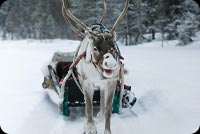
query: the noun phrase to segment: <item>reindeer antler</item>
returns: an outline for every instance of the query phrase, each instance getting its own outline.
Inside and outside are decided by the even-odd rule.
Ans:
[[[73,31],[79,35],[80,37],[84,38],[85,36],[84,34],[79,31],[76,27],[72,25],[68,18],[67,19],[66,15],[77,24],[84,30],[89,32],[92,36],[99,37],[105,36],[110,37],[112,37],[113,33],[118,26],[120,22],[123,18],[126,13],[126,12],[128,8],[128,6],[129,0],[126,0],[125,6],[119,17],[118,17],[109,33],[105,34],[96,34],[89,28],[77,18],[73,15],[69,9],[69,7],[67,3],[67,0],[62,0],[63,4],[62,8],[62,12],[65,20],[69,25]],[[101,17],[100,22],[101,23],[102,23],[106,15],[107,11],[106,0],[103,1],[104,7],[103,16]]]
[[[91,30],[83,23],[73,15],[69,9],[67,2],[67,0],[62,0],[63,4],[63,9],[64,7],[65,12],[67,15],[68,16],[76,23],[83,29],[89,31]]]
[[[62,13],[64,18],[66,22],[70,27],[72,30],[73,31],[79,36],[82,38],[83,38],[86,36],[81,32],[74,26],[72,24],[69,20],[65,14],[66,12],[65,13],[65,8],[63,4],[62,9]]]
[[[113,33],[118,26],[120,22],[123,18],[126,13],[128,8],[129,0],[126,0],[125,6],[123,10],[120,15],[115,22],[110,32]]]
[[[103,14],[101,18],[99,23],[102,23],[107,13],[107,9],[106,0],[103,0],[104,9]]]

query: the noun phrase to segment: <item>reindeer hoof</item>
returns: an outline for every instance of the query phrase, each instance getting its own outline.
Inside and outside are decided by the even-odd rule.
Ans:
[[[111,131],[110,130],[106,130],[105,129],[104,134],[111,134]]]
[[[93,132],[85,132],[82,134],[97,134],[97,131]]]
[[[94,133],[92,132],[87,133],[87,132],[82,133],[85,134],[97,134],[97,132]]]
[[[84,129],[84,134],[97,134],[97,130],[95,125],[92,123],[86,123]]]

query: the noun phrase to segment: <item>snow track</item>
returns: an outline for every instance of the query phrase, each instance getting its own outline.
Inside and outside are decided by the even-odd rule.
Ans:
[[[112,120],[114,122],[118,122],[117,127],[113,128],[113,133],[117,133],[121,132],[119,133],[134,134],[132,133],[140,134],[144,134],[144,131],[140,122],[139,118],[140,117],[131,110],[129,109],[124,109],[118,116],[117,114],[113,115]],[[115,130],[116,130],[115,128],[118,128],[120,130],[114,131]],[[130,128],[134,128],[135,129],[130,129]],[[123,127],[123,130],[120,129],[122,129]]]
[[[161,42],[154,42],[136,46],[119,46],[124,58],[125,68],[129,71],[125,78],[125,83],[132,86],[134,92],[138,99],[132,110],[128,109],[123,109],[120,114],[113,114],[111,120],[111,127],[113,134],[189,134],[193,133],[199,128],[200,122],[200,81],[200,41],[194,42],[191,46],[181,47],[173,46],[178,42],[174,41],[170,41],[164,48],[160,47]],[[50,101],[46,91],[42,88],[41,84],[43,80],[41,69],[44,64],[48,61],[55,51],[74,51],[79,43],[78,41],[54,40],[53,42],[27,41],[0,41],[0,59],[1,63],[0,70],[1,75],[0,80],[0,124],[2,129],[9,134],[82,134],[85,120],[85,112],[84,108],[70,108],[70,116],[66,118],[60,116],[57,105]],[[104,122],[97,122],[97,128],[98,134],[103,134],[104,130]],[[99,107],[95,107],[94,116],[96,116]]]

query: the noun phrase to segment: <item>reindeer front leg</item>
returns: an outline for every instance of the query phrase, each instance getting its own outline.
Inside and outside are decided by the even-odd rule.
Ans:
[[[99,122],[104,120],[105,108],[105,91],[100,89],[100,110],[97,115],[97,121]]]
[[[105,100],[106,98],[105,102],[106,100],[105,107],[105,129],[104,134],[111,134],[110,124],[110,120],[112,112],[112,106],[113,98],[116,86],[112,85],[114,86],[112,86],[108,89],[107,90],[108,93],[107,94]]]
[[[84,128],[84,134],[96,134],[97,132],[96,127],[94,123],[93,116],[93,102],[92,104],[93,98],[93,92],[90,91],[92,90],[87,90],[89,89],[85,90],[85,106],[86,122]]]

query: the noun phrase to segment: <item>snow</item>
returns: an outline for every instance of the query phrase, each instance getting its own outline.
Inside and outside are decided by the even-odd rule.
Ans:
[[[135,46],[126,46],[120,45],[119,47],[125,60],[124,59],[125,68],[129,71],[125,78],[125,83],[131,86],[138,99],[132,110],[127,109],[123,109],[120,114],[112,114],[111,127],[113,134],[189,134],[193,133],[199,128],[200,122],[200,46],[200,41],[196,40],[193,44],[183,47],[176,46],[177,41],[172,41],[164,42],[164,46],[162,49],[160,41],[153,42]],[[85,120],[84,108],[70,108],[71,113],[69,117],[65,118],[59,115],[58,107],[50,101],[45,90],[41,85],[43,78],[41,70],[43,66],[51,57],[55,51],[75,51],[80,41],[62,40],[43,41],[31,40],[18,40],[16,41],[0,41],[0,59],[1,63],[0,70],[0,124],[2,129],[9,134],[78,134],[82,133]],[[100,121],[97,125],[98,134],[103,134],[104,128],[104,124]],[[94,113],[97,114],[97,107]]]

